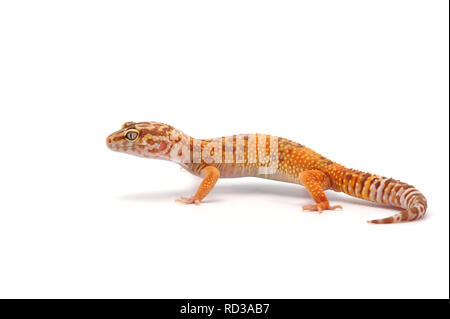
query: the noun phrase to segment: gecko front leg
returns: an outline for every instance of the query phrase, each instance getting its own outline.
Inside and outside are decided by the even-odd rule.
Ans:
[[[214,187],[220,175],[219,171],[216,167],[212,166],[207,166],[201,170],[200,175],[204,178],[199,187],[195,195],[191,197],[187,198],[185,197],[181,197],[175,201],[186,204],[194,204],[199,205],[202,199],[206,197]]]
[[[338,208],[342,209],[341,205],[330,206],[328,199],[325,194],[323,190],[329,189],[331,185],[328,175],[321,171],[317,170],[308,170],[300,173],[300,180],[312,197],[317,204],[307,205],[302,206],[303,210],[317,211],[320,213],[324,210],[333,210]]]

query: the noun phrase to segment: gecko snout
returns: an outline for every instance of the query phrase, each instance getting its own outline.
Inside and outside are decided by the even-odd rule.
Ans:
[[[111,136],[108,136],[106,139],[106,143],[108,148],[112,148],[112,140]]]

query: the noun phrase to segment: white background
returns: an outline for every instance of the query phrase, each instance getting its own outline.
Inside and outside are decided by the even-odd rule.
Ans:
[[[350,297],[371,298],[449,297],[448,96],[448,1],[233,1],[2,1],[0,5],[0,104],[1,110],[0,297],[151,298],[285,298]],[[267,133],[293,139],[346,166],[399,179],[420,188],[429,201],[428,215],[423,221],[393,225],[368,225],[365,220],[393,215],[396,211],[329,191],[330,202],[344,205],[344,210],[316,214],[301,211],[301,205],[312,203],[304,187],[259,179],[222,180],[200,207],[175,204],[175,198],[193,194],[200,181],[171,162],[153,161],[109,151],[104,138],[126,121],[159,121],[173,125],[198,139],[241,133]]]

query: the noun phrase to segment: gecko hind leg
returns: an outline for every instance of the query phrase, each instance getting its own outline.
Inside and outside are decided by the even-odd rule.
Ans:
[[[181,197],[175,201],[185,204],[194,204],[199,205],[202,199],[206,197],[214,187],[220,175],[219,171],[216,167],[212,166],[207,166],[201,170],[200,175],[204,178],[199,187],[195,195],[191,197]]]
[[[317,204],[306,205],[302,206],[303,210],[313,211],[317,211],[320,213],[325,210],[343,209],[341,205],[330,206],[328,199],[323,191],[331,187],[331,183],[328,175],[321,171],[317,170],[309,170],[300,173],[300,179],[303,185],[304,185],[311,196]]]

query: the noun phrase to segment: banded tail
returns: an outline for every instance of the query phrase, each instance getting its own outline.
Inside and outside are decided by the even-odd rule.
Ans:
[[[427,203],[426,199],[422,193],[414,187],[405,183],[393,179],[354,170],[346,170],[343,175],[343,179],[341,185],[341,190],[347,194],[359,198],[404,209],[404,210],[390,217],[367,221],[370,223],[380,224],[395,223],[405,221],[411,221],[419,219],[423,217],[427,208]]]

